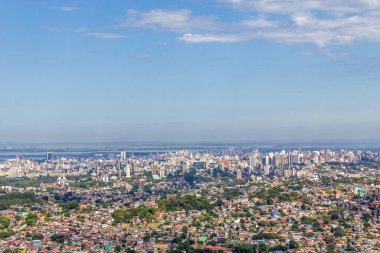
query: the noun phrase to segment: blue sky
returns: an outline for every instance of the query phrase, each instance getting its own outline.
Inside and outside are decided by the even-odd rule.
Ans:
[[[322,141],[380,141],[380,0],[305,0],[301,2],[294,0],[179,0],[175,1],[97,0],[65,1],[46,0],[0,1],[0,142],[111,141]]]

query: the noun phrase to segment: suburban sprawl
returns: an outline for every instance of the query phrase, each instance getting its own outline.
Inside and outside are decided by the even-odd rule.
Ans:
[[[21,156],[0,160],[0,252],[158,252],[304,252],[380,252],[380,155],[379,151],[329,149],[311,150],[287,149],[270,152],[253,149],[248,151],[234,148],[209,151],[179,151],[141,154],[137,155],[125,151],[115,154],[84,157],[57,156],[49,151],[44,159],[34,159]]]

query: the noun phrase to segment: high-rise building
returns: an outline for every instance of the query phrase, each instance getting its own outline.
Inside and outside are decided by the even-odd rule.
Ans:
[[[160,177],[161,179],[165,177],[165,168],[161,167],[159,170]]]
[[[263,165],[269,165],[270,163],[270,159],[268,155],[266,155],[263,159]]]
[[[155,162],[151,165],[151,170],[153,175],[158,175],[158,164],[159,163]]]
[[[291,154],[290,157],[290,164],[296,164],[300,163],[299,155],[297,154]]]
[[[127,152],[125,151],[121,151],[120,154],[120,159],[122,160],[126,160],[127,156]]]
[[[249,174],[251,174],[256,166],[257,162],[257,160],[256,156],[252,155],[250,156],[249,157]]]
[[[118,176],[120,180],[121,176],[121,172],[122,174],[121,168],[121,164],[122,163],[118,162]]]
[[[266,165],[265,164],[263,173],[266,177],[266,175],[270,174],[270,165]]]
[[[96,175],[99,176],[100,174],[100,163],[98,160],[96,163]]]
[[[128,178],[132,177],[131,176],[131,168],[128,163],[125,168],[126,176]]]
[[[47,152],[46,155],[46,161],[49,161],[53,159],[53,155],[52,152]]]
[[[237,179],[241,180],[243,178],[242,171],[243,170],[239,169],[237,171]]]
[[[104,182],[109,182],[109,175],[108,174],[104,174],[101,176],[101,180]]]

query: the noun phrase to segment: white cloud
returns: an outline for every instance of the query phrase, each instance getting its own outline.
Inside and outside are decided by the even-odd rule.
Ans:
[[[80,28],[76,30],[75,31],[75,32],[80,33],[84,35],[101,39],[119,39],[126,38],[127,36],[123,34],[117,33],[99,32],[96,32],[92,31],[87,28]]]
[[[321,48],[333,45],[349,44],[359,42],[380,42],[380,0],[257,0],[213,0],[216,2],[231,7],[230,11],[234,14],[235,20],[227,22],[215,16],[196,15],[191,10],[183,9],[155,9],[146,11],[128,10],[126,19],[119,27],[149,28],[159,31],[167,31],[179,34],[178,39],[189,43],[233,43],[252,40],[266,40],[278,43],[299,44],[314,44]],[[247,15],[245,13],[251,14],[251,18],[239,18]]]
[[[232,6],[236,8],[241,8],[245,10],[249,10],[261,13],[270,13],[291,14],[297,12],[301,12],[320,11],[332,13],[336,14],[349,13],[355,13],[359,11],[368,11],[380,7],[380,0],[300,0],[232,0],[216,0],[217,2],[227,4]]]
[[[220,25],[227,29],[225,35],[220,33],[214,33],[211,31],[205,31],[203,36],[197,33],[197,36],[182,36],[181,39],[190,42],[203,43],[210,42],[236,42],[261,39],[280,43],[297,44],[314,44],[321,48],[332,45],[348,44],[358,42],[380,42],[380,0],[305,0],[301,1],[297,0],[215,0],[215,1],[245,12],[250,12],[258,18],[251,18],[240,21],[240,23],[231,25],[225,24]]]
[[[217,21],[215,17],[211,16],[194,16],[190,10],[183,9],[175,10],[170,10],[156,9],[145,12],[134,10],[127,10],[127,20],[119,26],[130,27],[140,27],[156,29],[161,29],[168,30],[174,32],[190,32],[196,30],[216,30],[220,25]]]
[[[248,39],[241,35],[228,35],[208,34],[193,34],[189,33],[184,35],[178,38],[181,40],[190,43],[208,43],[212,42],[217,43],[229,43],[240,42],[245,40]]]
[[[262,18],[253,18],[244,20],[240,22],[240,26],[235,27],[235,31],[231,30],[227,31],[228,36],[234,36],[235,41],[251,40],[262,39],[280,43],[299,44],[314,44],[321,48],[331,45],[356,43],[357,42],[380,42],[380,0],[302,0],[304,1],[295,0],[215,0],[216,2],[226,4],[244,12],[250,12],[259,17],[270,17],[270,19]],[[206,33],[211,37],[210,33]]]
[[[142,28],[175,33],[179,40],[189,43],[233,43],[252,40],[266,40],[277,43],[300,44],[313,44],[323,48],[333,45],[350,44],[360,42],[380,42],[380,0],[242,0],[213,0],[214,2],[228,7],[233,14],[225,16],[234,17],[234,20],[225,21],[220,17],[209,15],[197,15],[188,9],[156,9],[141,11],[132,9],[127,11],[125,20],[119,24],[117,28]],[[127,37],[119,33],[97,32],[86,30],[78,31],[87,36],[106,39],[117,39]],[[72,6],[62,6],[57,9],[64,11],[74,11],[80,8]],[[250,17],[246,19],[248,13]]]

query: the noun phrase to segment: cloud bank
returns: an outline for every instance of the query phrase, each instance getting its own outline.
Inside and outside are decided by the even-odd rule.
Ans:
[[[178,34],[178,40],[190,43],[232,43],[255,40],[265,40],[279,43],[296,44],[314,44],[321,48],[332,45],[339,45],[360,42],[380,42],[380,0],[297,0],[215,0],[216,4],[226,7],[231,11],[237,13],[236,17],[250,16],[250,17],[227,22],[216,16],[203,16],[195,15],[191,10],[183,9],[174,10],[156,9],[146,11],[128,10],[126,21],[120,25],[126,27],[144,28],[170,32]]]

